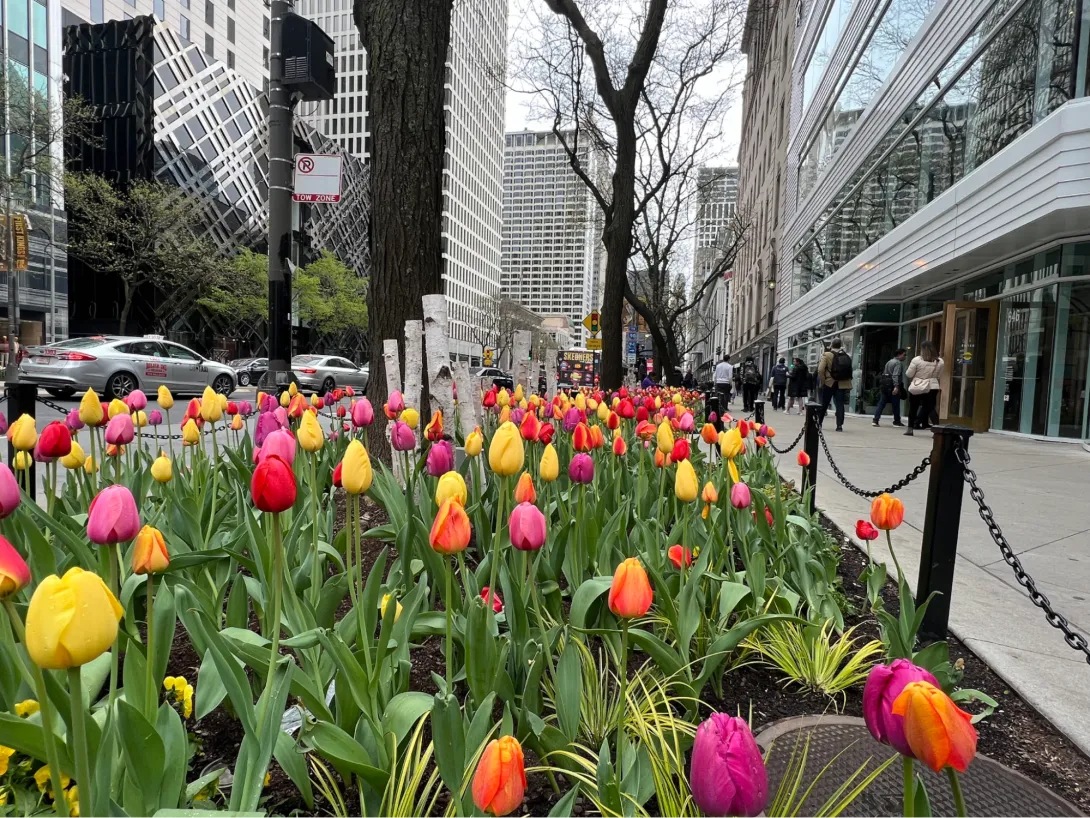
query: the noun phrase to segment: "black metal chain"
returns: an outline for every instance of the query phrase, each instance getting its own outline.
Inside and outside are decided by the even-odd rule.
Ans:
[[[57,412],[64,416],[66,416],[70,410],[40,396],[35,398],[36,401]],[[179,440],[184,438],[184,434],[178,433],[162,435],[158,435],[153,432],[146,435],[150,439],[154,439],[157,437],[164,440],[169,439]],[[211,426],[201,429],[201,435],[209,435],[212,431]],[[0,399],[4,401],[7,397]]]
[[[1072,648],[1083,653],[1088,664],[1090,664],[1090,647],[1085,637],[1073,629],[1066,618],[1053,609],[1047,596],[1037,589],[1034,579],[1027,573],[1018,557],[1010,546],[985,499],[983,491],[977,484],[977,475],[970,466],[971,459],[960,438],[954,438],[955,455],[963,469],[963,477],[970,490],[970,495],[977,504],[980,517],[986,525],[993,540],[1000,550],[1004,560],[1013,570],[1016,579],[1021,586],[1025,588],[1032,603],[1044,611],[1046,620],[1051,626],[1061,631],[1067,644]]]
[[[38,402],[59,413],[63,416],[66,416],[70,410],[59,405],[47,399],[38,396],[34,399]]]
[[[819,424],[818,433],[826,458],[837,477],[844,486],[857,495],[866,498],[875,498],[882,494],[893,494],[906,487],[913,481],[925,473],[930,464],[930,456],[926,457],[910,472],[903,478],[885,489],[874,491],[869,491],[859,488],[847,480],[837,465],[832,456],[821,426]]]
[[[804,436],[806,427],[804,423],[797,436],[793,442],[783,450],[776,446],[772,439],[769,440],[769,446],[776,452],[780,454],[786,454],[793,450],[797,446]]]

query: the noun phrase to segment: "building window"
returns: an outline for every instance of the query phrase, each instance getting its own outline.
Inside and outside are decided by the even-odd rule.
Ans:
[[[229,42],[234,43],[235,41],[235,20],[232,18],[228,18],[227,23],[227,35]]]
[[[227,66],[232,69],[236,68],[235,67],[235,53],[229,50],[227,52]]]
[[[154,0],[154,12],[156,17],[161,21],[165,21],[165,0]],[[92,8],[95,5],[96,1],[100,10],[102,6],[102,0],[92,0]]]
[[[270,53],[268,47],[263,47],[263,66],[267,69],[269,66],[269,59]]]
[[[227,0],[227,5],[229,10],[235,10],[236,6],[235,5],[235,0]]]
[[[267,17],[263,17],[263,34],[265,38],[270,38],[270,19]]]
[[[190,0],[179,0],[179,5],[183,8],[190,9]]]
[[[210,0],[206,0],[205,11],[205,19],[206,25],[213,27],[215,24],[215,10],[213,2]]]
[[[180,16],[179,23],[179,31],[181,38],[187,42],[190,40],[190,20],[184,16]]]
[[[104,15],[103,0],[91,0],[90,11],[91,21],[94,23],[100,23],[104,22]]]
[[[131,6],[135,8],[136,4],[135,0],[126,0],[126,2]]]
[[[205,52],[209,57],[214,59],[214,37],[210,34],[205,34]]]

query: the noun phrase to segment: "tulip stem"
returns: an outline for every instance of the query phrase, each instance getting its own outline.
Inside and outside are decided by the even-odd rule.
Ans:
[[[316,468],[315,464],[317,453],[310,453],[307,458],[310,472],[310,485],[312,520],[312,543],[313,547],[312,564],[311,601],[312,607],[316,610],[318,605],[321,586],[318,523],[318,506]]]
[[[957,771],[952,766],[947,766],[945,769],[951,788],[956,810],[956,813],[959,818],[965,818],[967,815],[966,805]]]
[[[91,816],[92,812],[90,799],[92,784],[88,753],[84,707],[83,702],[80,666],[68,668],[69,691],[71,706],[72,736],[80,815]],[[63,790],[55,790],[55,801],[64,801]]]
[[[489,588],[491,592],[495,593],[499,558],[502,545],[501,538],[506,499],[508,491],[507,477],[500,475],[499,488],[496,506],[496,516],[495,531],[491,559]],[[492,606],[490,604],[487,609],[492,610]],[[496,616],[493,610],[492,616]]]
[[[214,420],[211,424],[211,429],[212,445],[214,454],[211,466],[212,470],[212,492],[211,511],[208,525],[208,529],[204,539],[204,547],[207,548],[214,526],[216,513],[218,481],[218,465],[219,461],[218,444]]]
[[[903,575],[892,544],[890,530],[886,529],[886,533],[887,545],[897,571],[898,579],[898,587],[900,587],[902,583]]]
[[[914,814],[914,780],[913,759],[910,757],[902,757],[903,771],[903,802],[904,818],[913,818]]]
[[[146,574],[146,692],[147,696],[146,703],[148,718],[150,723],[155,724],[155,714],[158,708],[157,686],[156,681],[153,639],[154,628],[153,619],[154,585],[154,574],[150,572]]]
[[[173,437],[171,431],[170,412],[169,408],[164,409],[166,419],[168,444],[170,451],[170,458],[173,464],[175,457],[173,445]]]
[[[53,703],[49,698],[42,670],[33,661],[27,660],[26,664],[30,671],[40,708],[44,747],[54,793],[63,793],[61,770],[57,752],[56,737],[53,728]],[[26,644],[25,628],[10,596],[3,601],[14,635],[19,642]],[[63,795],[53,800],[58,818],[69,818]]]
[[[360,495],[353,495],[353,514],[351,534],[353,541],[356,565],[355,569],[356,575],[355,580],[357,584],[356,594],[358,600],[362,600],[364,592],[364,581],[362,573],[362,533],[360,519]],[[365,658],[365,665],[370,671],[370,642],[373,638],[373,633],[369,635],[365,633],[363,625],[363,617],[358,615],[360,647],[364,652]]]
[[[530,582],[531,599],[541,634],[542,650],[546,657],[548,670],[555,689],[557,677],[553,661],[551,647],[541,608],[541,604],[536,587],[536,578],[538,562],[541,552],[539,548],[532,561],[530,568]]]
[[[619,666],[619,699],[620,705],[617,728],[616,745],[616,780],[618,792],[621,793],[622,766],[622,747],[626,742],[624,734],[624,723],[626,710],[627,688],[627,660],[629,620],[626,616],[622,621],[621,648]]]
[[[109,576],[110,590],[116,599],[120,597],[119,558],[117,543],[107,545],[107,554],[109,565]],[[116,697],[119,668],[119,642],[115,637],[115,641],[111,649],[111,661],[109,699],[109,711],[112,717]]]
[[[445,579],[446,587],[445,603],[446,625],[446,682],[448,695],[453,693],[453,654],[454,649],[453,638],[453,628],[452,624],[453,614],[452,579],[453,569],[448,555],[444,559],[446,566],[446,575]],[[490,593],[495,594],[494,589]],[[395,607],[397,603],[395,599]]]

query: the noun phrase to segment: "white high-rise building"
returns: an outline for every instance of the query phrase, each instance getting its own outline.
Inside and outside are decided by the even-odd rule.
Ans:
[[[738,167],[701,167],[697,173],[697,210],[694,225],[694,243],[692,287],[697,291],[722,262],[724,247],[730,244],[728,231],[734,228],[734,216],[737,209],[739,172]],[[714,360],[728,350],[731,327],[730,315],[731,287],[731,271],[721,271],[721,279],[706,290],[700,304],[693,310],[694,337],[707,336],[692,354],[691,364],[695,373],[703,367],[710,370]],[[708,373],[698,372],[701,377]]]
[[[591,310],[601,307],[605,251],[601,241],[602,215],[587,187],[572,169],[565,149],[554,132],[507,132],[503,174],[503,226],[502,281],[504,294],[540,315],[559,314],[571,318],[571,343],[583,347],[588,334],[582,323]],[[606,167],[600,155],[588,146],[580,147],[579,160],[592,178],[598,178]]]
[[[256,88],[267,89],[269,55],[270,13],[262,0],[62,0],[63,24],[94,23],[128,19],[150,14],[174,27],[183,41],[196,44],[209,56],[238,71],[246,81]]]

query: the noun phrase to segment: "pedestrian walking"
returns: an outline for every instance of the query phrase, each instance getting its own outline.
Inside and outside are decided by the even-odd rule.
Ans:
[[[691,367],[687,369],[682,382],[682,386],[687,389],[693,389],[695,385],[695,379]]]
[[[721,412],[729,408],[732,393],[733,367],[729,360],[729,355],[724,355],[722,359],[715,367],[714,374],[715,389],[719,397]]]
[[[785,406],[785,396],[788,384],[789,376],[789,371],[784,357],[780,357],[776,365],[772,368],[769,381],[769,386],[772,391],[772,402],[774,410],[786,411]]]
[[[822,420],[826,416],[830,403],[835,403],[836,431],[843,431],[846,404],[852,381],[853,365],[851,356],[845,351],[841,340],[837,338],[832,341],[829,349],[824,352],[818,364],[817,379],[821,395],[822,411]]]
[[[907,372],[909,400],[908,428],[904,434],[912,437],[914,428],[923,429],[937,421],[936,409],[944,366],[944,361],[938,354],[935,344],[928,339],[921,343],[920,354],[913,358],[909,365]]]
[[[741,376],[743,395],[743,412],[754,412],[756,399],[763,379],[759,370],[752,356],[747,356],[743,364]]]
[[[901,402],[904,389],[904,362],[907,351],[903,348],[898,348],[892,357],[887,361],[879,378],[879,398],[872,425],[878,428],[884,408],[888,404],[892,405],[893,426],[903,426],[900,416]]]
[[[806,364],[798,357],[794,357],[788,376],[788,400],[785,412],[789,413],[797,403],[799,416],[805,413],[805,406],[810,388],[811,375]]]

